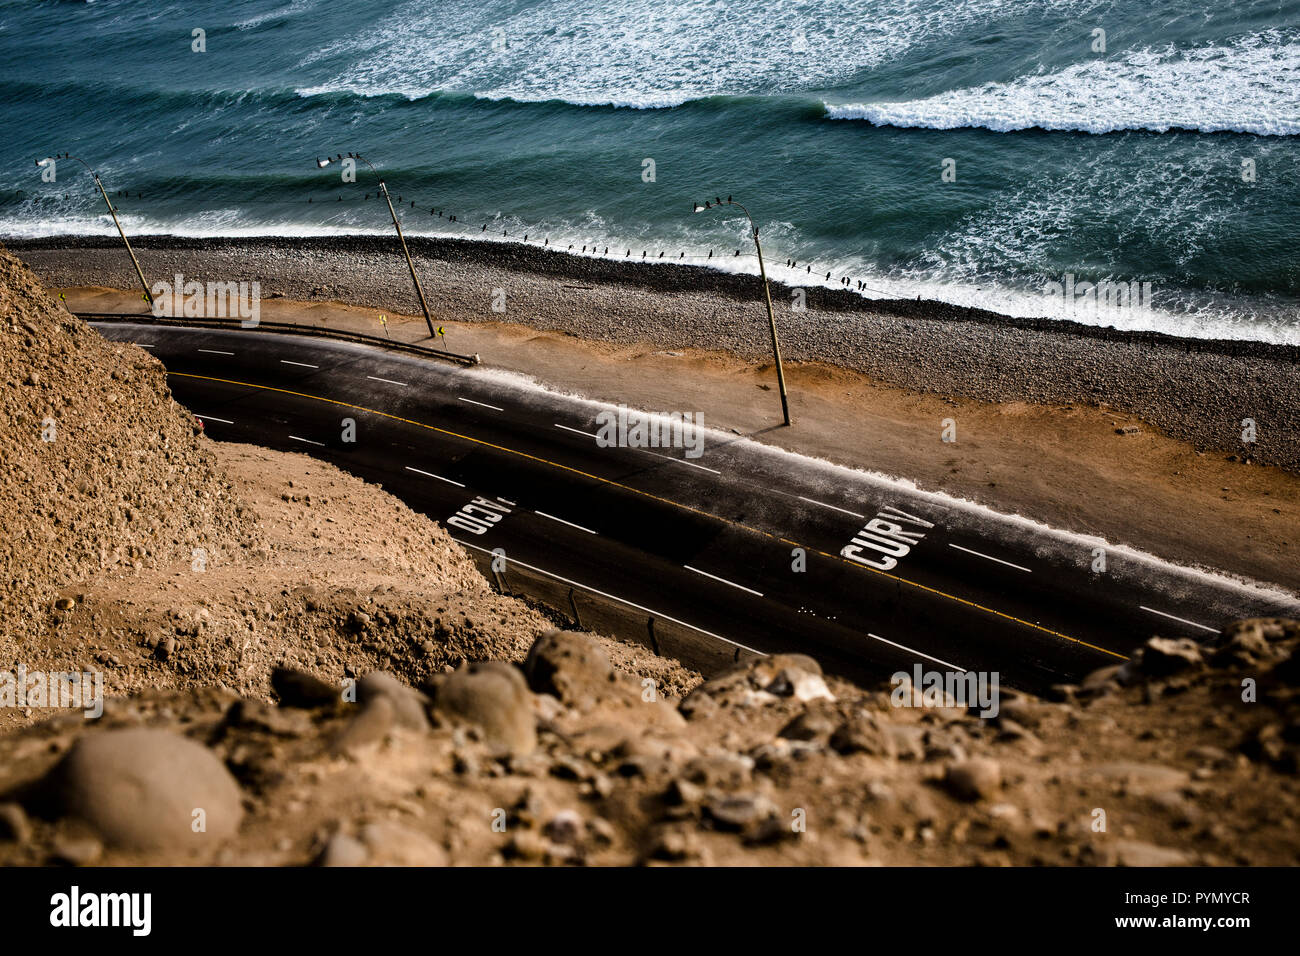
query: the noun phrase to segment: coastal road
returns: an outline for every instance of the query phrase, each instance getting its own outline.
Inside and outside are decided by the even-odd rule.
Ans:
[[[795,651],[814,655],[827,669],[861,681],[912,669],[998,672],[1001,683],[1035,692],[1116,663],[1153,633],[1210,642],[1233,618],[1300,611],[1291,595],[1212,574],[1172,566],[1149,556],[912,488],[906,482],[796,456],[734,434],[707,431],[701,457],[689,459],[681,448],[600,447],[596,415],[613,407],[544,390],[516,376],[483,368],[462,368],[358,345],[288,335],[99,322],[94,325],[108,339],[142,345],[165,364],[174,396],[203,420],[209,437],[307,453],[377,483],[481,553],[492,551],[580,588],[604,593],[732,644],[763,653]]]

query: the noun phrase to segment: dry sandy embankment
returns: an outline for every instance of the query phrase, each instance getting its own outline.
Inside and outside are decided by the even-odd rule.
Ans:
[[[1300,761],[1300,624],[1256,621],[1234,628],[1217,650],[1155,639],[1122,669],[1108,669],[1046,701],[1004,693],[994,720],[958,707],[893,707],[889,694],[822,676],[815,661],[795,654],[767,658],[706,682],[670,662],[603,638],[555,631],[520,602],[494,594],[442,530],[377,489],[304,457],[208,443],[168,395],[161,366],[139,348],[106,343],[50,300],[17,261],[0,253],[0,512],[6,524],[6,589],[0,609],[0,671],[102,670],[111,698],[97,721],[72,708],[36,724],[11,707],[0,743],[0,864],[85,863],[791,863],[1294,864],[1300,860],[1295,777]],[[1242,701],[1242,679],[1257,680],[1257,702]],[[58,424],[53,442],[41,440],[46,417]]]
[[[685,267],[624,265],[507,245],[421,240],[413,244],[427,294],[454,350],[482,355],[487,365],[522,373],[555,388],[645,409],[701,411],[707,422],[793,451],[913,480],[921,486],[1182,562],[1300,589],[1300,350],[1246,343],[1209,343],[1011,319],[935,303],[869,303],[851,294],[809,290],[809,312],[794,314],[776,289],[795,426],[781,429],[764,315],[754,280]],[[262,282],[263,317],[385,334],[378,318],[385,309],[393,337],[425,339],[424,321],[402,314],[414,307],[405,266],[388,241],[354,237],[336,240],[140,240],[141,259],[152,276]],[[133,275],[121,249],[98,239],[68,250],[53,240],[22,244],[21,255],[78,310],[131,311],[141,306],[131,287]],[[1259,441],[1241,445],[1241,420],[1256,420]],[[958,441],[943,443],[940,424],[951,417]],[[496,289],[505,290],[505,313],[491,311]]]

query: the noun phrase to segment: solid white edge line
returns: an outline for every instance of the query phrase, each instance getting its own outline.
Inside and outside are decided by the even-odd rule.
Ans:
[[[579,525],[540,511],[533,511],[537,515],[558,522],[594,535],[598,534],[597,532]]]
[[[926,659],[961,672],[965,673],[966,669],[959,666],[942,660],[909,647],[889,640],[869,632],[867,636],[875,640],[882,642],[909,653],[915,654]]]
[[[236,353],[226,351],[197,348],[196,351],[211,354],[218,354],[223,355],[232,356]]]
[[[224,419],[213,416],[196,413],[194,413],[196,418],[207,420],[215,421],[227,424],[234,424],[234,422],[229,420]]]
[[[406,470],[442,481],[456,486],[462,488],[466,487],[465,485],[438,475],[409,466],[405,466]]]
[[[547,576],[564,583],[621,603],[628,606],[690,629],[761,657],[769,656],[748,646],[680,620],[664,613],[630,601],[515,559],[507,558],[507,564],[512,563]],[[452,539],[465,547],[491,555],[492,551],[457,538]]]
[[[1032,573],[1031,569],[1018,565],[1012,563],[956,544],[949,543],[949,547],[992,561],[1023,571],[1027,573]]]
[[[1164,617],[1216,634],[1221,633],[1219,629],[1214,628],[1148,607],[1139,605],[1141,610]]]
[[[843,513],[850,516],[865,520],[866,516],[855,512],[806,497],[801,495],[796,496],[800,500]]]
[[[495,406],[489,404],[458,396],[458,400],[464,402],[491,409],[500,412],[504,412],[503,408]]]
[[[293,435],[289,435],[289,438],[295,440],[321,447],[325,447],[325,443],[319,442]]]
[[[144,348],[154,348],[157,346],[153,344],[142,343],[138,342],[134,342],[129,344],[132,344]]]
[[[379,377],[368,375],[366,377],[369,379],[399,386],[407,387],[407,383],[397,381]]]
[[[696,573],[741,590],[760,597],[764,596],[762,593],[757,591],[693,567],[688,565],[683,565],[683,567]]]
[[[303,367],[306,367],[314,369],[319,369],[319,366],[313,364],[281,359],[279,360],[281,364],[286,364]]]
[[[599,437],[594,433],[587,432],[574,428],[556,423],[555,422],[554,427],[579,434],[594,438]]]

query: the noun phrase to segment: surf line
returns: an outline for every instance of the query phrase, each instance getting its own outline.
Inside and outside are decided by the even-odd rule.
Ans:
[[[897,566],[899,558],[906,556],[922,539],[926,531],[936,527],[933,523],[889,505],[880,510],[840,552],[843,557],[873,568],[888,571]],[[880,556],[867,556],[864,551],[875,551]],[[909,530],[903,525],[909,525],[920,530]]]

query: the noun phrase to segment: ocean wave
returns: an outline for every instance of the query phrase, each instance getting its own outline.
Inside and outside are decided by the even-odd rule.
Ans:
[[[660,0],[613,6],[594,0],[567,0],[510,6],[474,0],[445,0],[436,4],[409,2],[362,33],[335,40],[301,58],[298,70],[315,74],[322,64],[330,64],[333,74],[300,86],[301,95],[350,92],[366,96],[398,95],[417,100],[435,92],[462,91],[488,99],[522,102],[561,101],[575,106],[668,109],[717,95],[788,95],[832,88],[878,66],[902,58],[917,47],[955,36],[1024,7],[1024,0],[970,0],[919,6],[912,0],[805,0],[793,11],[774,10],[765,0],[731,0],[726,4]],[[1038,6],[1091,4],[1096,0],[1039,0]]]
[[[1127,130],[1232,132],[1271,136],[1300,135],[1300,41],[1269,30],[1227,45],[1178,50],[1172,45],[1159,50],[1144,49],[1074,64],[1059,71],[1024,76],[1007,83],[989,83],[910,101],[825,105],[830,119],[866,121],[879,126],[932,129],[983,128],[1001,132],[1036,128],[1101,134]]]

